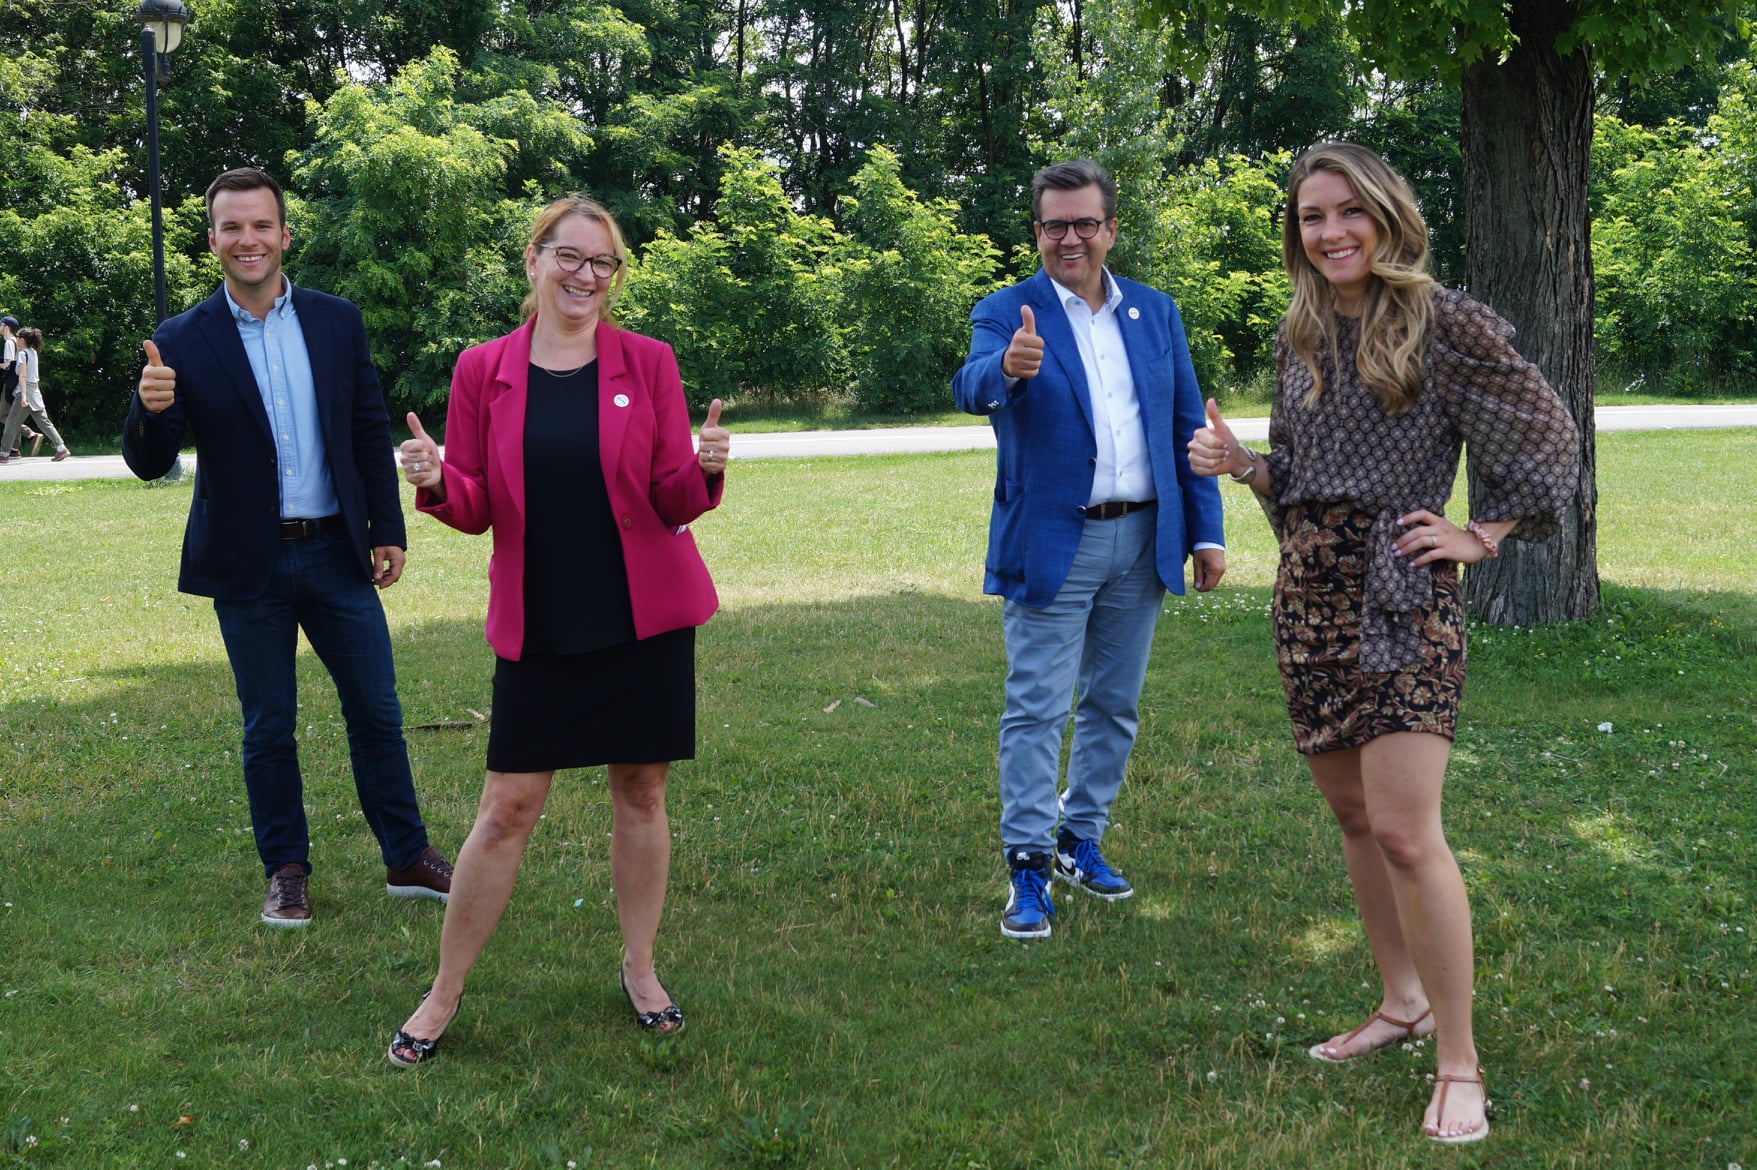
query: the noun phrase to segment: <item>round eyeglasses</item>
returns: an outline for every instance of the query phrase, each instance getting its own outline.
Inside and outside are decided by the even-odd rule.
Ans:
[[[613,276],[622,265],[622,258],[608,254],[586,255],[570,247],[549,243],[538,244],[538,249],[551,251],[559,267],[567,273],[577,273],[588,264],[594,275],[601,279],[607,279]]]

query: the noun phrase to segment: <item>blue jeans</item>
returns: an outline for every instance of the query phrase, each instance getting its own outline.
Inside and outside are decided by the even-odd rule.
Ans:
[[[1038,609],[1007,600],[1002,613],[1009,668],[999,737],[1000,831],[1003,849],[1053,849],[1058,817],[1057,783],[1061,748],[1076,685],[1078,694],[1065,794],[1059,800],[1060,823],[1080,839],[1099,840],[1108,824],[1108,810],[1120,788],[1138,726],[1138,703],[1165,590],[1155,567],[1156,509],[1148,508],[1115,520],[1087,521],[1069,575],[1051,605]]]
[[[352,769],[360,805],[388,868],[413,866],[428,842],[418,806],[404,739],[388,625],[374,587],[364,577],[360,559],[343,534],[280,541],[276,570],[264,595],[250,602],[214,601],[243,713],[242,763],[256,842],[266,875],[283,864],[298,863],[309,873],[309,843],[296,741],[298,715],[295,666],[298,630],[302,629],[336,685],[347,730]]]

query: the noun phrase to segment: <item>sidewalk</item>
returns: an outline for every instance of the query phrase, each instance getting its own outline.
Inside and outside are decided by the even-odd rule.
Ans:
[[[775,433],[740,433],[734,417],[725,420],[733,424],[733,460],[845,456],[992,449],[995,444],[992,429],[985,423],[963,426],[886,428]],[[1595,412],[1597,430],[1606,431],[1757,427],[1757,405],[1658,406],[1599,407]],[[133,478],[119,455],[74,456],[55,464],[45,456],[16,459],[0,468],[0,484],[12,480],[45,481]],[[1267,418],[1227,420],[1238,438],[1258,444],[1267,439]],[[183,455],[185,474],[196,470],[194,454]]]

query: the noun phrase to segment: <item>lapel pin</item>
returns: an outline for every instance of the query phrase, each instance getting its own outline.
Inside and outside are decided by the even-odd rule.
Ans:
[[[620,408],[626,408],[630,403],[629,397],[625,394],[618,394],[613,397],[613,404]]]
[[[1132,320],[1138,320],[1140,315],[1138,307],[1130,307],[1128,311],[1128,317]]]

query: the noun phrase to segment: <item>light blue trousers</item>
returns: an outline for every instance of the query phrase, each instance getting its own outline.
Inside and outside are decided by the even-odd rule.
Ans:
[[[1109,807],[1119,791],[1138,726],[1138,704],[1165,590],[1155,568],[1156,509],[1148,508],[1111,521],[1087,521],[1070,573],[1052,604],[1041,609],[1005,601],[1002,622],[1009,661],[999,739],[1000,832],[1003,849],[1052,849],[1058,820],[1057,786],[1061,748],[1076,687],[1079,701],[1072,708],[1073,737],[1065,792],[1059,800],[1060,822],[1081,839],[1099,840],[1108,824]]]

